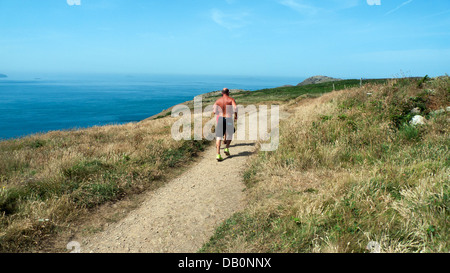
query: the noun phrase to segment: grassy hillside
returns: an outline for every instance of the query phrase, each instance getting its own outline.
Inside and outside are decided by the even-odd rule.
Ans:
[[[233,95],[240,105],[280,103],[291,116],[281,123],[279,149],[273,152],[260,152],[253,157],[244,176],[247,185],[248,207],[225,222],[201,251],[209,252],[364,252],[368,241],[378,241],[384,251],[401,252],[430,251],[448,252],[449,188],[449,113],[434,114],[433,111],[450,105],[450,82],[448,78],[435,80],[423,79],[366,80],[360,88],[360,80],[348,80],[330,83],[239,92]],[[80,219],[92,219],[98,208],[158,187],[178,173],[207,145],[207,141],[174,141],[171,136],[171,126],[175,120],[168,111],[156,119],[122,125],[97,127],[74,131],[59,131],[0,142],[0,252],[39,251],[52,236],[70,232],[73,226],[83,224]],[[427,124],[419,127],[410,126],[409,122],[413,116],[409,111],[417,107],[427,119]],[[203,106],[211,104],[218,96],[209,96],[203,102]]]
[[[108,202],[112,202],[159,186],[168,178],[176,173],[199,152],[203,150],[206,141],[184,141],[178,142],[172,139],[170,129],[175,118],[169,118],[122,125],[97,127],[74,131],[60,131],[0,142],[0,252],[37,251],[43,246],[43,241],[59,233],[70,232],[70,227],[79,224],[84,217],[93,213],[95,208]]]
[[[201,252],[369,252],[368,244],[379,245],[382,252],[449,252],[450,163],[449,112],[435,111],[450,106],[450,81],[448,77],[432,80],[426,79],[396,79],[381,83],[374,83],[324,95],[319,98],[291,100],[284,109],[292,115],[280,124],[280,144],[278,150],[271,152],[260,152],[254,156],[244,176],[247,188],[248,206],[244,211],[237,213],[221,225],[208,243],[202,248]],[[409,123],[414,115],[410,111],[416,108],[426,119],[426,125],[413,126]],[[286,91],[282,96],[290,98]]]
[[[235,98],[237,103],[242,105],[257,104],[275,102],[280,103],[287,102],[302,96],[316,97],[334,90],[342,90],[348,88],[354,87],[370,83],[382,83],[386,82],[386,79],[371,79],[362,81],[351,79],[350,80],[346,80],[301,86],[290,86],[264,89],[255,91],[241,91],[231,95]],[[213,102],[221,95],[216,95],[205,98],[203,102]]]
[[[189,162],[197,152],[202,151],[208,141],[187,141],[177,142],[172,139],[170,128],[176,119],[170,117],[170,110],[144,122],[123,125],[95,127],[77,131],[58,131],[0,142],[0,252],[39,251],[48,239],[62,233],[71,233],[72,227],[89,222],[98,208],[105,204],[113,203],[147,190],[156,188],[173,175],[180,172],[180,167]],[[307,93],[327,92],[332,90],[332,85],[324,85],[317,88],[284,88],[257,91],[253,93],[246,92],[237,96],[240,104],[268,101],[272,93],[276,93],[276,99],[281,101]],[[204,99],[204,107],[214,102],[217,95]],[[90,227],[89,223],[83,228],[96,230],[100,227]],[[116,215],[103,218],[117,219]],[[190,101],[186,104],[194,107]]]

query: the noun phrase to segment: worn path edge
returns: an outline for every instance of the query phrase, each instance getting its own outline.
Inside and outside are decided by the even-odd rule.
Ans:
[[[215,158],[215,145],[210,146],[202,155],[201,159],[185,172],[158,189],[148,194],[142,204],[136,209],[132,211],[123,219],[113,224],[108,225],[103,231],[81,238],[80,243],[80,252],[87,253],[195,253],[206,243],[220,224],[245,206],[245,199],[243,177],[246,160],[255,150],[255,141],[242,140],[232,142],[230,149],[231,155],[227,157],[222,153],[224,160],[219,163]]]

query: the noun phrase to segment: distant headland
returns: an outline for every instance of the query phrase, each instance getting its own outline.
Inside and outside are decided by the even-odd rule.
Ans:
[[[333,81],[339,81],[343,79],[339,79],[326,76],[322,76],[318,75],[320,76],[314,76],[307,79],[297,85],[298,86],[300,86],[312,84],[323,83]]]
[[[1,74],[0,72],[0,78],[7,78],[8,76],[4,74]]]

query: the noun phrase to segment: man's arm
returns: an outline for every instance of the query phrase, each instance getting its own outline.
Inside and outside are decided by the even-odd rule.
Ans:
[[[236,121],[237,119],[237,105],[234,99],[232,99],[232,103],[235,119]]]

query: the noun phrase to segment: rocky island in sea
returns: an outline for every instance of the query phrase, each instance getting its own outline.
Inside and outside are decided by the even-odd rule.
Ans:
[[[7,78],[8,76],[4,74],[1,74],[0,72],[0,78]]]

